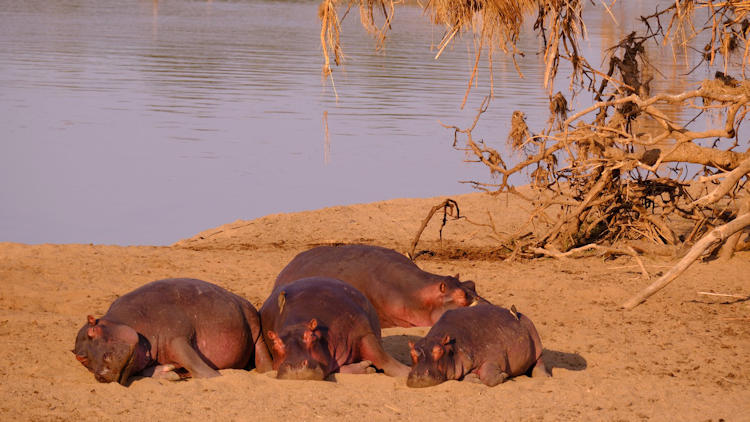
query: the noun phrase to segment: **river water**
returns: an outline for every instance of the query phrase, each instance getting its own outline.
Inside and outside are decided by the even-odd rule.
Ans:
[[[30,243],[92,243],[165,245],[223,223],[277,213],[396,198],[459,194],[472,191],[462,180],[492,181],[480,165],[465,163],[463,153],[452,148],[452,134],[438,122],[467,126],[489,88],[486,62],[464,110],[459,109],[473,62],[468,35],[457,41],[435,61],[435,47],[443,34],[416,6],[398,6],[385,51],[375,52],[375,42],[361,27],[355,10],[344,20],[342,40],[347,63],[333,73],[338,100],[329,81],[322,81],[317,3],[308,1],[0,0],[0,240]],[[528,35],[519,43],[526,56],[519,61],[525,78],[519,78],[508,58],[497,52],[494,65],[495,100],[474,134],[499,147],[503,146],[513,109],[525,111],[532,129],[542,128],[548,117],[548,99],[540,83],[542,71],[538,40]],[[596,65],[604,48],[626,35],[636,16],[653,11],[652,1],[615,2],[616,24],[599,4],[585,6],[589,37],[583,46]],[[681,75],[687,69],[664,58],[665,85],[677,89],[706,74]],[[557,84],[562,88],[568,84],[563,70]],[[323,114],[327,113],[328,143],[326,139]]]

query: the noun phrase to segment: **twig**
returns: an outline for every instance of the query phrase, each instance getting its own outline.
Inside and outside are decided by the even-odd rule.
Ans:
[[[565,253],[538,247],[532,249],[534,253],[545,255],[560,259],[564,259],[576,254],[591,250],[597,250],[602,251],[603,254],[609,254],[628,255],[633,257],[636,261],[641,269],[643,274],[646,279],[650,279],[650,276],[635,250],[631,247],[627,248],[630,250],[624,250],[602,246],[597,244],[589,244],[569,250]]]
[[[697,294],[715,296],[725,297],[729,297],[741,299],[746,299],[750,298],[750,296],[746,296],[734,294],[713,293],[711,292],[697,292]]]
[[[448,213],[446,210],[456,208],[456,219],[460,218],[460,211],[457,202],[452,199],[447,199],[439,204],[432,207],[425,218],[423,220],[420,227],[412,241],[410,250],[407,254],[412,261],[416,258],[415,251],[416,247],[421,236],[431,218],[441,207],[444,211],[442,224],[440,230],[440,237],[442,241],[442,228],[446,225]]]
[[[646,279],[650,279],[651,277],[647,270],[646,269],[642,261],[632,246],[628,246],[628,251],[631,251],[630,256],[634,258],[639,266],[643,275]]]

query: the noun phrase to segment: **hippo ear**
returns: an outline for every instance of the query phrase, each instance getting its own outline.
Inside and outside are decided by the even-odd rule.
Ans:
[[[92,315],[88,315],[87,317],[87,321],[89,325],[93,326],[96,325],[97,321],[97,319]]]
[[[476,292],[476,286],[474,281],[468,280],[467,281],[461,282],[461,285],[468,290],[473,291],[471,292]]]
[[[439,289],[441,293],[445,293],[447,287],[445,282],[441,282],[439,288]]]
[[[272,348],[280,355],[284,355],[285,353],[285,346],[282,340],[278,336],[277,334],[272,331],[269,330],[267,333],[268,338],[271,339],[272,343]]]
[[[410,341],[409,342],[410,350],[410,354],[413,364],[417,364],[418,360],[419,354],[414,347],[414,343]]]
[[[76,359],[82,364],[87,367],[89,363],[89,359],[85,356],[77,354],[75,354]]]
[[[451,339],[450,335],[446,334],[442,340],[442,345],[446,345],[450,343],[451,343],[452,339]]]
[[[308,330],[313,331],[314,331],[317,329],[318,323],[316,319],[314,318],[312,318],[308,324]]]
[[[95,325],[89,327],[86,332],[87,332],[87,336],[91,339],[93,339],[98,338],[102,336],[102,331],[101,326]]]
[[[438,361],[444,354],[444,350],[442,346],[440,345],[435,345],[432,350],[432,356],[434,361]]]
[[[456,273],[453,277],[458,280],[460,279],[460,273]]]

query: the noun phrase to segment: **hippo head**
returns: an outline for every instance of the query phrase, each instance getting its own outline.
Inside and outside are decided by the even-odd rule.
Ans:
[[[78,332],[73,352],[77,360],[93,373],[97,381],[107,383],[115,381],[125,385],[133,369],[135,350],[139,340],[138,333],[130,327],[95,318],[89,314],[87,322]]]
[[[324,380],[331,372],[331,365],[332,359],[322,332],[323,328],[319,326],[317,321],[314,317],[306,325],[298,326],[279,334],[269,330],[267,335],[270,340],[274,363],[274,367],[277,371],[277,378],[282,379],[313,380]]]
[[[411,356],[413,364],[407,379],[407,385],[410,387],[427,387],[436,385],[446,381],[446,380],[455,378],[455,340],[446,334],[442,339],[435,337],[428,337],[421,340],[415,345],[413,342],[409,342]]]
[[[455,277],[449,276],[443,277],[437,282],[430,285],[425,293],[428,297],[427,302],[433,304],[430,316],[431,323],[427,325],[434,325],[446,311],[453,309],[462,307],[473,306],[479,303],[487,303],[487,301],[477,294],[474,281],[459,281],[457,274]]]

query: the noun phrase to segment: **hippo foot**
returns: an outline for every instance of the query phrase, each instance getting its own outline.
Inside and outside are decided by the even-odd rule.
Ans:
[[[503,371],[497,363],[493,362],[487,362],[482,365],[477,372],[481,382],[488,386],[492,387],[504,382],[509,378],[509,374]]]
[[[462,380],[463,381],[473,383],[482,383],[482,382],[479,376],[475,373],[471,373],[466,375],[465,375]]]
[[[266,376],[270,378],[277,379],[277,370],[272,370],[270,371],[262,373]]]
[[[376,372],[376,369],[372,365],[372,361],[363,360],[363,361],[341,366],[339,371],[340,373],[359,374],[371,374]]]
[[[534,366],[531,372],[531,376],[534,377],[549,377],[553,376],[551,374],[544,363],[544,362],[541,357]]]
[[[178,381],[182,378],[176,371],[175,373],[176,366],[172,364],[167,364],[150,367],[143,371],[143,376],[149,376],[155,379],[171,381]]]

